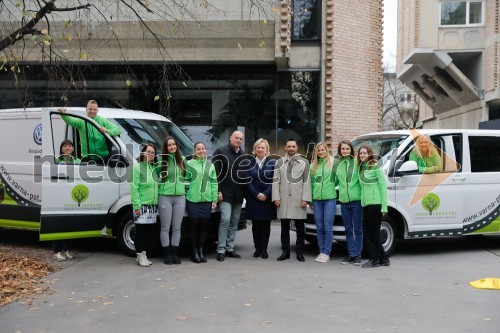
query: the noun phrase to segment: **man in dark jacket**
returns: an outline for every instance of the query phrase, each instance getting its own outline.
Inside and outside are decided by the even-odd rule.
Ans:
[[[238,171],[244,158],[244,153],[241,147],[243,140],[243,133],[239,131],[234,131],[230,137],[230,143],[226,146],[220,147],[214,152],[214,156],[212,160],[217,172],[219,189],[218,198],[220,205],[221,218],[220,222],[218,235],[217,258],[218,261],[224,261],[225,256],[236,258],[242,257],[234,251],[234,243],[241,211],[243,199],[243,189],[244,185],[240,178]]]

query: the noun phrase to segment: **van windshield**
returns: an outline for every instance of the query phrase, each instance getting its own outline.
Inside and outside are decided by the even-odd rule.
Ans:
[[[111,120],[123,129],[120,138],[127,145],[133,145],[132,153],[134,157],[139,157],[139,146],[144,143],[152,143],[156,146],[158,155],[162,153],[162,147],[164,139],[168,136],[173,136],[176,140],[179,148],[182,155],[187,156],[193,154],[193,147],[191,142],[181,130],[171,122],[157,120],[121,118]]]
[[[355,139],[352,142],[354,148],[356,153],[361,146],[367,146],[372,148],[374,154],[381,162],[381,166],[390,157],[390,153],[394,148],[398,148],[401,143],[409,136],[407,135],[390,135],[380,135],[362,136]]]

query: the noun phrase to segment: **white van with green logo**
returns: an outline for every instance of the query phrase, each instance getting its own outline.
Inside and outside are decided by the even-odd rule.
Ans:
[[[82,158],[79,134],[78,130],[68,125],[62,120],[57,108],[33,108],[0,110],[0,189],[0,227],[39,231],[41,240],[50,240],[101,236],[102,230],[107,230],[109,236],[115,236],[124,251],[130,254],[134,253],[134,226],[132,220],[129,187],[130,168],[139,154],[139,145],[148,142],[155,144],[160,154],[163,141],[169,135],[176,138],[180,151],[186,156],[192,153],[192,142],[170,120],[157,114],[131,110],[99,108],[99,115],[110,120],[122,130],[120,136],[114,138],[104,133],[109,156],[99,161],[82,159],[80,164],[58,164],[56,158],[60,155],[59,150],[62,141],[68,139],[74,143],[76,157]],[[86,128],[93,127],[99,128],[97,123],[87,117],[85,108],[68,108],[65,115],[83,120],[87,124]]]
[[[500,130],[484,130],[450,129],[446,130],[394,131],[365,134],[352,141],[356,150],[363,145],[371,147],[387,177],[388,214],[383,216],[382,229],[383,245],[386,251],[392,252],[398,240],[416,238],[457,236],[487,234],[500,234]],[[414,138],[419,135],[428,135],[440,155],[443,164],[441,171],[430,174],[420,174],[416,163],[409,160],[409,155],[414,147]]]

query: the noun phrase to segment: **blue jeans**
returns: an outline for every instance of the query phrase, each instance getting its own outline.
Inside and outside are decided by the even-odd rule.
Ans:
[[[332,200],[313,200],[314,219],[317,227],[317,235],[318,245],[320,253],[323,253],[329,255],[331,251],[333,238],[333,223],[335,215],[336,205],[336,200],[334,199]]]
[[[241,212],[242,203],[238,203],[220,202],[220,209],[221,217],[218,234],[218,240],[217,253],[222,253],[234,251],[234,247],[235,237],[237,230]]]
[[[346,240],[347,244],[348,252],[349,256],[354,257],[360,256],[363,248],[363,231],[362,218],[363,216],[361,202],[359,201],[353,201],[348,203],[341,203],[341,211],[343,223],[345,227]]]

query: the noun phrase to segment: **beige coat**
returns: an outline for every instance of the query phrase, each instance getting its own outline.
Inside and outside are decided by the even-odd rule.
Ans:
[[[310,168],[309,162],[303,157],[296,155],[291,161],[287,155],[278,160],[275,166],[273,183],[272,188],[272,201],[280,200],[281,204],[277,211],[277,217],[283,219],[307,219],[306,209],[301,207],[301,201],[311,202],[312,199],[309,168]]]

